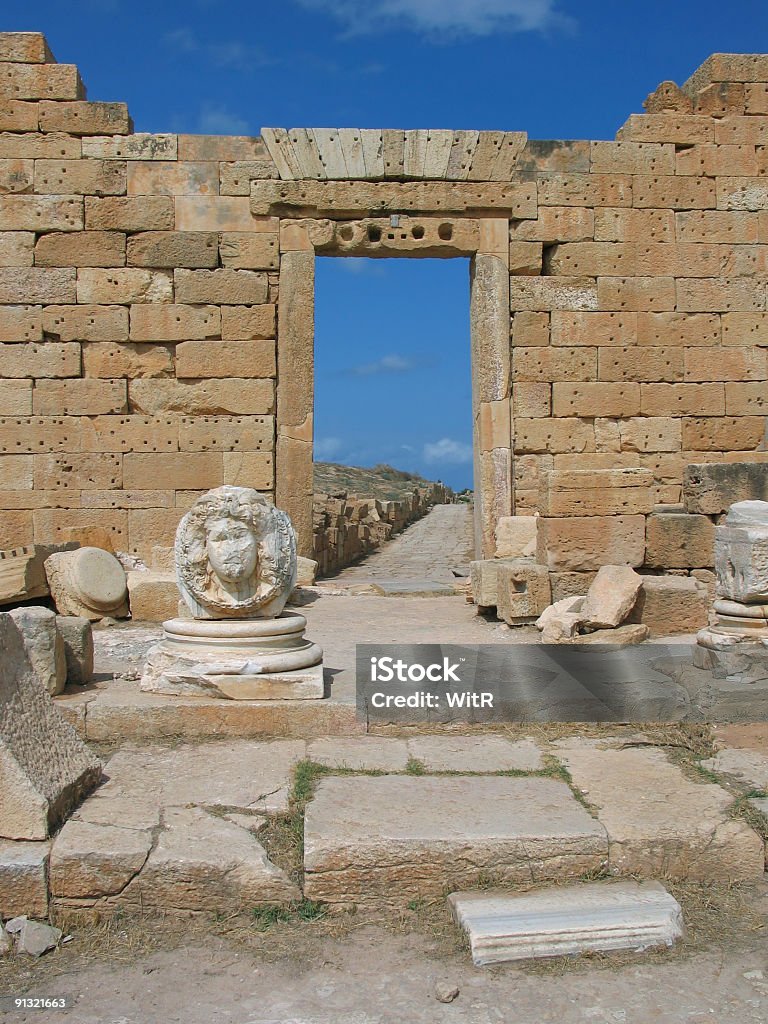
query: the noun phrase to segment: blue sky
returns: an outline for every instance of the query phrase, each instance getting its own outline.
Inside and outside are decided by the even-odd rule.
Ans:
[[[292,0],[242,2],[214,0],[35,0],[34,6],[6,5],[0,29],[44,31],[58,60],[78,64],[92,99],[127,101],[138,131],[257,134],[263,126],[520,129],[538,139],[610,139],[629,114],[642,111],[642,100],[665,78],[682,83],[711,52],[768,52],[768,4],[763,0],[643,0]],[[367,462],[390,461],[401,451],[404,465],[460,486],[469,482],[467,386],[455,369],[467,363],[467,271],[463,261],[415,261],[345,267],[346,260],[319,260],[317,438],[340,441],[337,456],[365,450]],[[423,311],[429,296],[443,296],[441,322]],[[353,345],[351,330],[364,333],[365,361]],[[398,422],[408,412],[410,426]]]

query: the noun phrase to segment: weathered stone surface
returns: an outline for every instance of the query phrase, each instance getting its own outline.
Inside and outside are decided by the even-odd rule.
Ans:
[[[501,736],[489,735],[480,736],[424,735],[408,739],[408,751],[411,757],[422,763],[428,772],[461,772],[488,773],[512,771],[534,772],[543,768],[541,751],[537,744],[529,739],[511,741]]]
[[[574,645],[583,647],[602,648],[608,651],[641,643],[649,637],[649,628],[642,624],[627,624],[612,628],[599,629],[594,632],[576,635],[569,641]]]
[[[323,765],[354,770],[372,770],[394,772],[400,772],[405,770],[409,755],[408,745],[404,739],[377,737],[328,737],[314,740],[307,745],[307,756],[309,760]]]
[[[55,897],[90,899],[120,893],[143,867],[152,846],[151,830],[128,827],[119,819],[111,823],[95,823],[74,819],[66,823],[53,843],[50,862],[50,893]]]
[[[529,562],[518,562],[518,564],[505,564],[500,566],[497,572],[497,615],[510,625],[525,622],[531,622],[540,616],[551,601],[551,593],[548,569],[544,566],[536,565]]]
[[[3,652],[3,671],[0,675],[0,791],[4,794],[0,814],[0,836],[11,839],[42,840],[65,818],[71,809],[100,779],[101,765],[54,708],[49,695],[36,676],[24,647],[22,634],[11,616],[3,613],[0,617],[0,648]]]
[[[630,623],[642,623],[649,627],[651,636],[661,636],[695,632],[705,626],[708,620],[709,596],[705,585],[692,577],[664,575],[660,576],[644,576],[642,577],[643,585],[628,619]]]
[[[177,615],[180,596],[174,572],[167,573],[139,571],[129,571],[127,575],[127,581],[131,616],[134,621],[160,622],[173,618]]]
[[[718,581],[718,595],[739,602],[768,604],[768,501],[742,501],[732,504],[722,524],[715,529],[715,569]]]
[[[17,947],[18,953],[25,953],[36,958],[56,947],[63,934],[61,930],[44,923],[27,919],[23,923],[18,934]]]
[[[597,516],[561,518],[543,518],[539,521],[537,540],[537,562],[544,564],[551,570],[559,571],[599,569],[603,565],[617,564],[642,565],[645,551],[645,518],[641,515],[617,515],[608,517]]]
[[[99,791],[105,795],[148,799],[164,806],[179,806],[191,804],[275,813],[287,810],[287,790],[294,765],[305,756],[305,743],[290,740],[261,743],[241,740],[216,744],[216,769],[212,771],[209,746],[184,745],[173,749],[158,747],[126,748],[114,755],[106,766],[109,780]]]
[[[484,559],[470,562],[470,579],[474,603],[480,607],[496,607],[498,603],[498,575],[501,567],[510,567],[512,560],[502,559]]]
[[[701,761],[702,766],[716,773],[728,776],[731,780],[735,780],[746,790],[768,791],[768,754],[758,750],[733,748],[723,748],[712,758]]]
[[[536,627],[542,631],[541,643],[559,643],[567,641],[577,635],[579,627],[582,621],[581,610],[584,600],[581,596],[575,595],[560,600],[546,608],[536,621]]]
[[[714,557],[715,528],[711,520],[707,516],[681,513],[669,513],[655,512],[648,517],[646,528],[646,555],[645,564],[651,567],[671,569],[676,568],[690,568],[712,566]]]
[[[553,604],[567,597],[578,596],[585,596],[591,584],[596,576],[596,572],[562,572],[558,573],[550,573],[550,580]]]
[[[732,795],[717,785],[694,782],[669,762],[662,750],[645,748],[618,750],[599,750],[584,741],[564,742],[558,754],[570,771],[575,785],[584,792],[607,830],[610,842],[610,867],[617,872],[696,881],[741,881],[763,877],[764,855],[762,839],[742,820],[731,816]]]
[[[0,920],[22,915],[37,917],[46,917],[48,913],[48,865],[50,842],[12,842],[0,840]]]
[[[495,557],[500,558],[536,557],[536,535],[538,516],[505,516],[498,519],[496,527],[496,546]]]
[[[45,568],[52,597],[60,614],[82,616],[95,621],[107,615],[124,618],[127,614],[127,583],[124,569],[114,555],[100,548],[85,546],[74,551],[57,553],[46,559]]]
[[[732,503],[744,500],[768,500],[768,473],[764,464],[743,462],[718,464],[713,463],[688,465],[684,470],[683,483],[683,499],[687,513],[714,514],[726,512]]]
[[[49,555],[60,548],[49,545],[38,545],[29,547],[0,552],[0,605],[24,601],[47,595],[49,591],[43,563]],[[25,480],[24,475],[31,467],[31,460],[29,456],[5,456],[0,465],[0,475],[8,459],[12,460],[8,466],[12,476],[3,486],[19,485],[23,482],[26,487],[32,487],[32,476],[30,472]]]
[[[139,908],[167,911],[174,910],[220,912],[224,910],[239,911],[244,907],[283,904],[301,899],[300,891],[284,872],[269,861],[263,847],[251,833],[229,821],[210,814],[198,807],[167,807],[163,814],[163,830],[142,871],[121,893],[120,902]]]
[[[501,891],[455,892],[447,899],[455,920],[469,938],[474,963],[478,966],[506,961],[625,949],[641,951],[658,946],[671,946],[683,936],[682,908],[659,882],[601,881],[517,894]]]
[[[447,886],[476,885],[479,876],[490,873],[507,883],[579,875],[605,861],[608,843],[602,826],[595,822],[561,782],[545,778],[477,777],[452,777],[438,778],[389,776],[385,777],[344,777],[323,779],[307,809],[305,824],[305,894],[309,898],[344,904],[386,901],[401,905],[413,898],[441,895]]]
[[[32,606],[16,608],[9,613],[22,637],[29,661],[39,682],[51,696],[62,692],[66,684],[67,670],[64,642],[56,627],[56,614],[47,608]]]
[[[92,680],[94,665],[94,649],[92,628],[88,618],[79,616],[66,616],[56,615],[56,628],[63,641],[66,664],[66,680],[68,684],[83,685]]]
[[[616,628],[626,618],[634,605],[644,580],[628,566],[620,566],[602,566],[588,591],[581,609],[584,624],[588,627],[596,629]]]

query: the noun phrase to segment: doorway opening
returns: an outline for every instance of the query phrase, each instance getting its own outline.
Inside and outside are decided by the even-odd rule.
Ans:
[[[469,259],[317,258],[315,271],[314,426],[315,555],[322,575],[332,575],[365,558],[347,577],[388,587],[417,583],[429,592],[448,592],[467,570],[474,551],[472,520],[473,470],[472,378],[470,340]],[[367,558],[387,538],[418,520],[398,542]]]

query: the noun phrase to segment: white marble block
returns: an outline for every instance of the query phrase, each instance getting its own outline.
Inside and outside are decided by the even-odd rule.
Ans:
[[[659,882],[607,881],[548,888],[520,894],[499,891],[455,892],[447,898],[456,923],[468,934],[474,964],[479,965],[522,959],[539,958],[595,951],[630,949],[641,951],[649,948],[673,944],[683,936],[682,910],[676,901]]]

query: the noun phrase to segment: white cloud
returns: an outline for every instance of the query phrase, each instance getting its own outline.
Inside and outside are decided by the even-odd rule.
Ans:
[[[207,39],[201,41],[189,27],[182,26],[165,35],[165,40],[176,54],[197,55],[199,59],[219,68],[243,72],[274,65],[277,61],[258,47],[250,46],[238,40],[215,41]]]
[[[473,450],[470,444],[447,438],[442,438],[435,443],[424,443],[423,458],[428,463],[442,463],[463,464],[472,462],[473,456]]]
[[[538,31],[570,25],[572,20],[555,10],[555,0],[298,0],[306,7],[327,11],[345,25],[351,34],[367,33],[382,29],[402,29],[423,33],[453,36],[486,36],[492,33]]]
[[[324,437],[314,439],[313,452],[313,456],[316,461],[325,461],[330,459],[337,455],[342,450],[342,440],[336,437]]]
[[[418,365],[415,361],[396,354],[389,354],[374,362],[350,368],[347,372],[355,376],[365,376],[390,373],[403,373],[415,369]]]
[[[251,134],[248,122],[237,114],[220,105],[209,103],[203,106],[198,119],[199,131],[204,134],[243,135]]]

